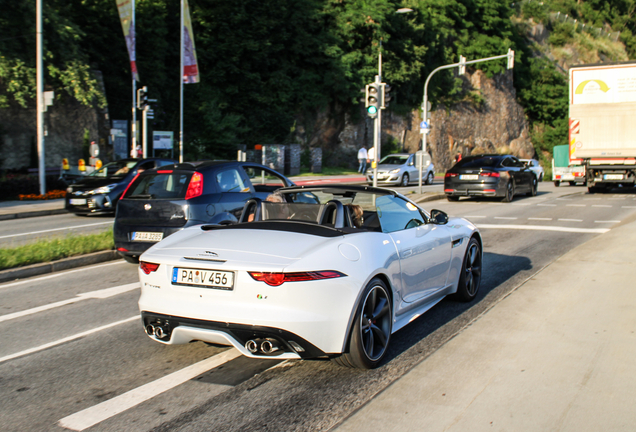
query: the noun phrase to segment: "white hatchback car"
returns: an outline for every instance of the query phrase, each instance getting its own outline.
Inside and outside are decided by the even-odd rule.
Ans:
[[[482,240],[478,229],[466,219],[451,218],[438,209],[427,212],[405,197],[391,190],[361,186],[311,186],[278,189],[283,202],[269,202],[253,199],[247,202],[239,223],[232,225],[202,225],[189,227],[170,236],[147,250],[140,258],[141,295],[139,305],[146,334],[162,344],[183,344],[196,341],[232,346],[248,357],[273,359],[331,358],[344,367],[375,368],[385,356],[391,335],[420,316],[449,294],[461,301],[472,301],[478,294],[482,272]]]

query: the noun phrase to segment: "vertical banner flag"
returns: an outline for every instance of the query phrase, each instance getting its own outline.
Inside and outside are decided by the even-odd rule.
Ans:
[[[133,16],[134,0],[116,0],[121,23],[126,42],[130,60],[132,73],[134,81],[139,81],[139,77],[137,72],[136,61],[135,28],[133,20]]]
[[[184,0],[184,26],[183,30],[184,34],[184,47],[181,48],[184,50],[184,62],[183,79],[184,83],[199,83],[199,75],[193,33],[189,7],[187,0]]]

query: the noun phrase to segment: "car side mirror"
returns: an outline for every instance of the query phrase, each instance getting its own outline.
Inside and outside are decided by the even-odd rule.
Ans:
[[[434,209],[432,210],[431,211],[431,219],[434,224],[443,225],[447,224],[449,219],[447,214],[440,210]]]

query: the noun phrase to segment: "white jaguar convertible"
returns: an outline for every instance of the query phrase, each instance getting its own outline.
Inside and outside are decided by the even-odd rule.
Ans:
[[[304,358],[330,358],[342,365],[361,368],[375,368],[384,358],[392,334],[417,318],[449,294],[462,302],[474,299],[480,286],[482,266],[482,239],[476,227],[465,219],[451,219],[440,210],[425,211],[403,196],[391,190],[361,186],[284,187],[276,193],[279,202],[249,200],[237,225],[195,225],[172,235],[147,250],[140,258],[141,297],[139,303],[145,330],[149,337],[164,344],[182,344],[194,341],[233,346],[247,356],[257,358],[299,359]]]

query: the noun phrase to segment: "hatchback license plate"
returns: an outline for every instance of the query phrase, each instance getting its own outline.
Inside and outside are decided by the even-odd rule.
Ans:
[[[460,180],[477,180],[479,179],[479,175],[477,174],[465,174],[459,176]]]
[[[72,205],[86,205],[87,203],[87,199],[70,198],[69,203]]]
[[[623,175],[621,174],[605,174],[604,177],[604,179],[609,180],[621,180],[623,179]]]
[[[132,241],[141,241],[156,242],[161,241],[163,237],[163,233],[161,232],[133,232],[131,237]]]
[[[234,273],[225,271],[182,268],[173,268],[172,284],[191,285],[228,290],[233,290]]]

